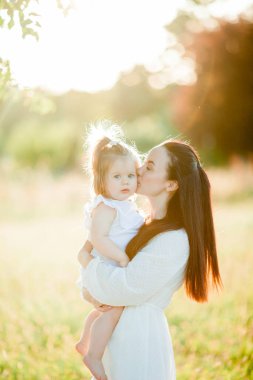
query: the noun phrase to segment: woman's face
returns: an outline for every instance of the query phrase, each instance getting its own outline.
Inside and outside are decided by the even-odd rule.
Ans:
[[[152,149],[149,153],[143,165],[138,170],[138,180],[137,193],[142,194],[146,196],[155,197],[166,191],[168,184],[168,167],[170,160],[169,156],[166,149],[162,146],[159,146]]]

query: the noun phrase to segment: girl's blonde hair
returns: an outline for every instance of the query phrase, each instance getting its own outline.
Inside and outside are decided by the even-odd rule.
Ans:
[[[90,126],[89,126],[85,144],[87,147],[88,158],[86,168],[92,179],[92,189],[96,195],[101,194],[105,196],[107,195],[105,183],[106,183],[106,175],[116,157],[131,157],[136,163],[137,168],[140,164],[140,159],[137,150],[134,145],[130,145],[125,142],[123,132],[120,126],[107,121],[101,121]]]

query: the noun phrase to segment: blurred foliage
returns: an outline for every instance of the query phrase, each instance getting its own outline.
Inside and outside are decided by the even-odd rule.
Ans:
[[[55,122],[48,124],[41,124],[37,118],[19,124],[17,128],[15,133],[11,135],[6,146],[6,151],[11,152],[19,164],[17,165],[34,167],[39,163],[44,166],[49,167],[54,170],[57,169],[68,169],[73,163],[77,149],[76,148],[78,142],[71,124],[66,121]]]
[[[39,23],[40,15],[36,11],[36,6],[39,2],[39,0],[0,0],[0,28],[6,28],[10,30],[18,27],[23,38],[30,36],[34,37],[37,41],[39,38],[39,30],[41,26],[40,21]],[[8,60],[3,60],[0,56],[0,103],[1,100],[11,96],[13,87],[15,87],[15,84],[12,78],[10,64]],[[73,5],[71,0],[68,1],[64,0],[55,0],[58,7],[63,13],[65,15],[67,15]]]
[[[8,27],[8,29],[12,29],[15,25],[19,25],[21,29],[23,39],[28,35],[33,36],[38,40],[38,28],[41,26],[38,20],[39,15],[37,13],[30,10],[30,4],[33,2],[30,0],[2,0],[0,3],[0,27]]]
[[[9,91],[8,90],[12,85],[12,81],[10,65],[8,60],[4,60],[0,58],[0,100],[5,100],[8,96]]]
[[[186,47],[186,51],[194,55],[196,63],[197,81],[193,86],[182,86],[178,88],[173,100],[174,120],[183,132],[188,134],[196,144],[211,154],[220,152],[225,158],[234,153],[247,156],[253,152],[253,73],[252,69],[253,65],[253,24],[248,21],[241,19],[236,23],[231,23],[220,20],[219,27],[212,31],[204,31],[194,35],[193,42]]]
[[[38,40],[38,30],[41,26],[38,20],[39,16],[36,12],[31,11],[30,4],[33,3],[29,0],[0,0],[0,28],[6,28],[11,29],[15,26],[19,27],[23,38],[28,36],[32,36]],[[0,58],[0,103],[1,100],[11,96],[11,88],[14,87],[14,82],[12,78],[10,64],[8,60],[4,60]]]
[[[215,0],[187,0],[187,2],[193,4],[191,3],[198,5],[206,5],[213,2]]]
[[[111,90],[103,91],[93,94],[72,91],[57,96],[37,90],[27,90],[20,91],[18,96],[0,104],[0,120],[2,127],[0,131],[0,155],[5,157],[4,163],[15,165],[15,167],[24,166],[48,165],[52,170],[56,171],[73,167],[81,168],[80,161],[83,157],[82,148],[86,128],[89,123],[96,120],[105,118],[114,120],[122,125],[128,139],[134,140],[140,150],[145,151],[155,144],[160,142],[167,136],[177,133],[170,121],[171,117],[169,108],[163,104],[163,91],[157,92],[149,86],[147,81],[148,77],[147,71],[141,67],[136,67],[132,72],[123,74],[118,82]],[[131,79],[135,76],[135,82]]]
[[[33,9],[36,9],[36,5],[41,1],[37,0],[0,0],[0,28],[6,27],[11,30],[15,26],[19,26],[21,30],[22,36],[24,38],[29,35],[35,37],[38,41],[39,37],[39,29],[41,25],[39,21],[40,15]],[[57,6],[66,16],[71,9],[72,9],[73,5],[73,0],[55,0]]]
[[[177,17],[166,29],[174,35],[164,53],[165,57],[170,50],[177,50],[182,59],[189,57],[194,60],[197,79],[196,83],[187,86],[183,85],[169,84],[159,89],[152,87],[152,77],[172,69],[170,63],[161,57],[162,67],[156,73],[143,66],[136,66],[129,72],[124,72],[112,89],[91,94],[83,92],[71,91],[61,95],[54,95],[38,89],[18,90],[13,84],[9,63],[0,59],[0,157],[4,158],[4,163],[11,166],[28,166],[47,165],[53,170],[62,170],[68,168],[79,167],[85,129],[88,123],[101,119],[110,119],[122,125],[127,137],[135,142],[138,148],[143,152],[164,139],[171,136],[190,140],[199,149],[205,161],[211,163],[222,163],[235,153],[249,156],[253,150],[253,131],[252,127],[253,115],[253,78],[252,74],[253,60],[253,26],[252,22],[241,19],[236,23],[213,19],[212,29],[208,30],[208,22],[198,19],[196,9],[204,8],[207,1],[198,1],[188,0],[192,7],[185,11],[180,11]],[[23,20],[27,20],[28,5],[29,1],[1,2],[2,9],[10,2],[9,21],[14,13],[14,4],[24,12]],[[63,2],[57,0],[58,7],[67,15],[71,6],[71,0]],[[33,13],[35,20],[38,15]]]

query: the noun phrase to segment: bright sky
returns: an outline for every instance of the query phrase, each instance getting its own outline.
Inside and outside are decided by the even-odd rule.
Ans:
[[[170,22],[175,16],[178,8],[186,6],[186,0],[169,1],[168,0],[74,0],[75,9],[66,17],[59,11],[54,0],[43,0],[38,7],[38,12],[41,16],[40,21],[42,27],[39,31],[40,38],[38,43],[33,37],[22,39],[18,30],[0,30],[1,57],[5,58],[10,60],[14,78],[21,87],[34,87],[39,86],[55,92],[64,92],[72,89],[92,92],[110,88],[116,81],[121,71],[129,70],[136,64],[144,64],[152,68],[168,44],[173,44],[173,38],[165,31],[164,26]],[[221,0],[209,7],[213,15],[234,19],[238,13],[252,3],[252,0]],[[183,62],[180,67],[178,52],[168,58],[171,72],[174,64],[174,80],[181,77],[183,82],[192,79],[193,67],[192,62]],[[205,18],[205,13],[199,16]]]

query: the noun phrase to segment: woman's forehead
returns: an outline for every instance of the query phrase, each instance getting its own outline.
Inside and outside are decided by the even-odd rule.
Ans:
[[[167,166],[169,160],[169,156],[167,151],[164,147],[160,146],[157,146],[150,150],[146,158],[146,161],[150,162],[156,166],[165,165]]]

